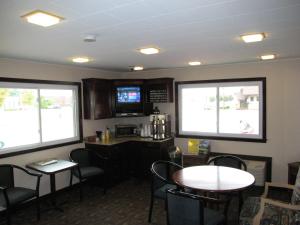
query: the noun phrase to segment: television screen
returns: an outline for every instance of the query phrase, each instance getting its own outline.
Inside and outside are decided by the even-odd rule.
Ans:
[[[140,87],[117,87],[117,102],[120,103],[140,103],[141,101],[141,92]]]

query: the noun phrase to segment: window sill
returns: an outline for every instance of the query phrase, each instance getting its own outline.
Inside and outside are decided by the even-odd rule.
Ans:
[[[260,139],[248,138],[241,138],[229,137],[211,136],[200,136],[188,135],[184,135],[176,134],[176,138],[188,138],[201,139],[218,140],[232,141],[249,142],[266,143],[267,141],[267,139],[265,138]]]
[[[30,149],[27,149],[19,151],[12,152],[10,153],[0,154],[0,159],[3,158],[15,156],[23,154],[25,154],[40,151],[46,150],[59,147],[71,145],[81,143],[84,141],[81,138],[80,140],[74,141],[63,143],[56,144],[52,145],[39,147]]]

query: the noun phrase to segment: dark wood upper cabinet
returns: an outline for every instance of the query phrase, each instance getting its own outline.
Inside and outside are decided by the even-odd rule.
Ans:
[[[109,118],[117,116],[117,112],[119,108],[116,107],[116,88],[124,86],[140,86],[142,93],[141,98],[142,102],[138,110],[139,114],[137,115],[142,115],[146,116],[151,114],[153,109],[153,103],[169,102],[173,102],[173,78],[145,79],[128,79],[112,80],[104,79],[91,78],[87,79],[83,79],[83,93],[84,115],[84,119],[91,119],[95,120],[100,119]],[[122,109],[126,106],[122,107]]]
[[[83,79],[83,92],[84,114],[84,119],[92,119],[96,120],[98,119],[109,118],[113,116],[112,111],[112,82],[111,80],[91,78],[89,79]]]
[[[149,103],[160,103],[173,102],[173,83],[174,79],[172,78],[159,78],[157,79],[151,79],[145,80],[146,94],[146,102]]]

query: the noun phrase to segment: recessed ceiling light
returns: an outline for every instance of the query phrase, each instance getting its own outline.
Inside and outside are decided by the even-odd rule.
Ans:
[[[51,26],[61,22],[64,18],[50,13],[39,10],[36,10],[22,16],[23,19],[24,17],[27,21],[27,22],[45,27]]]
[[[192,61],[188,63],[189,65],[194,66],[201,65],[201,62],[197,61]]]
[[[265,34],[263,33],[257,33],[257,34],[241,35],[241,37],[245,43],[259,42],[263,40],[265,38]]]
[[[135,71],[140,71],[144,69],[143,66],[134,66],[133,69]]]
[[[73,62],[78,63],[86,63],[90,61],[90,59],[86,57],[76,57],[72,59]]]
[[[276,58],[275,57],[275,55],[274,54],[270,54],[268,55],[262,55],[260,58],[263,60],[268,60]]]
[[[160,50],[157,48],[152,47],[148,48],[143,48],[139,50],[141,53],[149,55],[150,54],[155,54],[159,53]]]
[[[93,34],[88,34],[84,37],[84,41],[87,42],[96,42],[97,35]]]

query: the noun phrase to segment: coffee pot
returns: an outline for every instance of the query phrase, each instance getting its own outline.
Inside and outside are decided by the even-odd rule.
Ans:
[[[150,120],[152,123],[152,136],[154,140],[161,140],[165,139],[171,135],[171,129],[170,124],[169,115],[165,114],[153,114],[151,115],[150,116]]]

